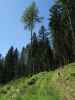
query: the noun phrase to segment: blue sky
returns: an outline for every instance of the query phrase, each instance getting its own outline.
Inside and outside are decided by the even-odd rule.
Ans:
[[[19,50],[29,42],[30,38],[30,34],[28,30],[24,30],[24,27],[22,22],[21,21],[21,17],[25,8],[30,4],[33,0],[0,0],[0,53],[3,55],[5,55],[10,47],[11,46],[13,45],[16,49],[16,46]],[[37,5],[39,8],[40,12],[40,16],[43,16],[44,18],[44,20],[42,24],[44,24],[46,27],[48,22],[47,20],[48,18],[48,10],[53,3],[53,0],[35,0],[33,1],[36,1]],[[35,30],[33,31],[38,31],[40,25],[36,25]]]

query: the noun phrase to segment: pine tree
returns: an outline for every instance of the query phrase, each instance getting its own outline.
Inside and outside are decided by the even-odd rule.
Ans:
[[[48,36],[49,35],[44,25],[42,25],[38,33],[39,33],[39,38],[43,40],[44,41]]]
[[[34,28],[36,23],[40,23],[42,19],[42,17],[39,17],[39,11],[37,7],[35,2],[31,2],[33,3],[27,8],[26,9],[24,12],[23,16],[22,17],[25,28],[28,28],[31,32],[31,44],[32,46],[32,42],[33,30]]]
[[[21,52],[19,64],[20,65],[19,68],[20,66],[20,71],[21,73],[20,74],[21,76],[26,75],[28,75],[26,64],[27,64],[26,59],[27,59],[26,56],[27,58],[26,53],[26,48],[23,47]]]
[[[13,75],[14,73],[13,78],[15,79],[19,77],[18,68],[19,70],[19,52],[17,48],[14,50],[13,57],[13,65],[14,69],[13,72],[14,70]]]
[[[5,82],[7,82],[13,79],[14,73],[14,49],[15,48],[11,47],[6,55],[5,60],[5,76],[4,74],[5,78]]]
[[[49,34],[46,29],[45,26],[41,26],[40,30],[39,31],[39,39],[40,37],[39,42],[39,47],[40,59],[39,57],[40,60],[41,66],[42,64],[41,69],[44,70],[48,70],[49,67],[52,67],[53,60],[53,56],[51,48],[50,44],[51,46],[48,36],[49,38]]]
[[[70,41],[73,41],[71,42],[72,44],[71,46],[72,50],[72,54],[70,58],[72,61],[75,61],[75,1],[73,0],[69,0],[63,1],[65,0],[60,0],[63,6],[65,14],[66,17],[67,15],[67,19],[65,19],[69,21],[68,22],[69,28],[68,28],[70,31],[69,35],[71,36],[71,40],[69,37]]]
[[[57,63],[61,65],[62,64],[64,64],[64,61],[66,57],[67,53],[66,45],[65,40],[65,38],[66,32],[64,32],[65,28],[63,28],[63,24],[64,22],[62,20],[62,13],[63,11],[62,4],[58,1],[56,2],[55,3],[49,11],[50,12],[49,21],[49,29],[51,30],[52,38],[53,49],[54,49],[56,60],[57,58]],[[67,42],[67,39],[66,40]]]
[[[4,61],[1,54],[0,55],[0,83],[3,83],[3,76],[4,72],[3,74],[4,66]]]
[[[28,62],[30,67],[31,65],[31,68],[30,69],[32,74],[36,73],[37,71],[36,66],[37,68],[38,56],[38,42],[37,37],[35,32],[34,31],[32,38],[32,47],[30,46],[28,57]]]

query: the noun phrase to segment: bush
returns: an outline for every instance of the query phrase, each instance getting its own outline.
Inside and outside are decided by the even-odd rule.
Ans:
[[[2,89],[0,92],[0,94],[6,94],[7,92],[7,91]]]
[[[28,85],[31,85],[35,84],[36,80],[36,78],[32,78],[32,79],[28,81]]]
[[[74,77],[75,77],[75,73],[71,73],[71,76]]]

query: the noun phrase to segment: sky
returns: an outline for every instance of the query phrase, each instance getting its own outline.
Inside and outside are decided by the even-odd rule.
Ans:
[[[54,0],[0,0],[0,52],[4,57],[10,47],[13,46],[15,47],[13,48],[18,48],[19,50],[20,51],[24,45],[25,47],[26,45],[30,40],[30,32],[28,30],[24,30],[24,25],[21,20],[21,16],[22,16],[25,9],[26,8],[30,5],[32,1],[35,1],[39,9],[40,13],[39,15],[43,17],[44,17],[44,19],[42,23],[35,26],[35,30],[33,31],[38,31],[40,26],[43,24],[47,27],[48,23],[48,13],[49,13],[48,11],[50,7],[51,5],[52,7],[53,1]]]

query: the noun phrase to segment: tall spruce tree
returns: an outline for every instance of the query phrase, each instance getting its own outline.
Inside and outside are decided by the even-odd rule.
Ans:
[[[49,35],[46,29],[45,26],[42,25],[38,33],[39,33],[39,37],[40,39],[39,39],[39,52],[41,57],[39,58],[41,62],[41,65],[42,65],[42,70],[48,70],[49,66],[52,67],[52,63],[53,63],[53,54],[52,54],[52,50],[51,50],[50,42],[48,38]],[[40,59],[41,58],[41,59]]]
[[[13,57],[13,64],[14,70],[13,68],[14,72],[13,78],[15,79],[19,77],[18,68],[19,70],[19,52],[17,48],[14,50]]]
[[[70,19],[68,18],[69,14],[68,16],[67,13],[64,7],[60,1],[58,1],[60,0],[56,1],[52,8],[50,10],[49,26],[49,27],[51,30],[53,43],[54,51],[56,55],[57,63],[61,65],[62,64],[68,63],[73,61],[74,57],[74,47],[73,49],[74,45],[74,38],[71,27],[72,27],[70,23]]]
[[[32,47],[32,42],[33,30],[35,26],[36,23],[40,23],[42,19],[42,17],[39,17],[39,11],[37,7],[35,2],[31,2],[33,3],[24,11],[24,13],[22,17],[25,28],[28,28],[31,33],[31,45]],[[31,52],[32,54],[32,51]],[[32,67],[33,67],[33,66],[32,65]],[[34,72],[33,71],[33,73],[34,73]]]
[[[49,21],[49,27],[51,31],[52,36],[52,40],[53,46],[57,61],[59,64],[63,64],[64,62],[65,57],[64,59],[64,57],[66,53],[64,52],[66,52],[65,49],[65,40],[64,39],[65,35],[62,29],[62,19],[61,21],[62,13],[62,6],[60,2],[59,1],[55,2],[55,3],[49,11],[50,12]]]
[[[44,25],[43,24],[40,28],[39,33],[39,38],[43,40],[43,41],[48,37],[48,33]]]
[[[27,48],[23,47],[21,53],[19,63],[20,71],[21,73],[20,74],[21,76],[26,75],[28,75],[28,68],[26,66],[27,62],[26,59],[27,61],[26,49]]]
[[[60,0],[64,8],[65,14],[66,17],[67,15],[67,18],[69,26],[70,31],[70,35],[72,38],[72,51],[73,49],[72,53],[73,51],[72,56],[72,60],[75,61],[75,1],[73,0],[69,0],[63,1],[65,0]],[[71,39],[70,38],[70,40],[71,40]]]
[[[38,60],[38,42],[37,37],[35,32],[34,31],[32,38],[32,47],[30,47],[29,51],[28,62],[30,65],[28,66],[32,66],[31,71],[32,75],[33,74],[37,72],[36,66],[37,68]],[[31,52],[32,50],[32,54]]]
[[[14,49],[15,48],[11,47],[6,55],[5,60],[5,82],[7,82],[13,79],[14,73]]]

